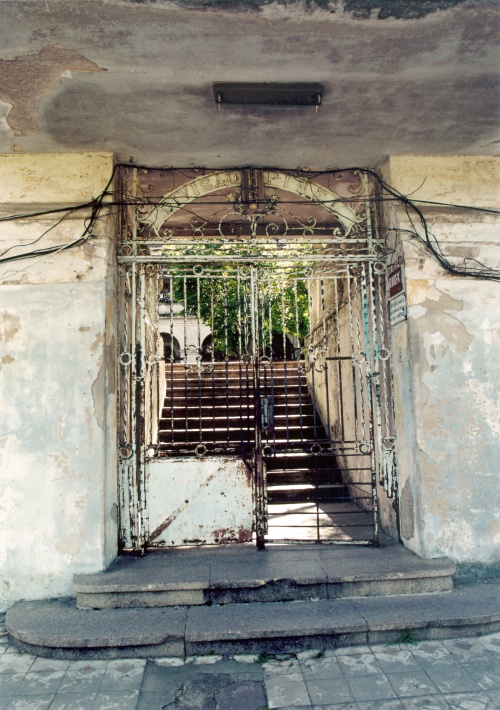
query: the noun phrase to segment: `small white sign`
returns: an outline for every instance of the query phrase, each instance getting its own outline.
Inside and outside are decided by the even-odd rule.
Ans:
[[[389,325],[392,327],[407,318],[406,299],[404,292],[399,294],[389,301]]]

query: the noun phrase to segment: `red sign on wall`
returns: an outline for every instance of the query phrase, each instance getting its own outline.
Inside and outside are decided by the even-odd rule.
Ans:
[[[390,272],[388,276],[389,292],[389,298],[391,298],[399,293],[403,291],[402,274],[401,266],[397,266],[394,270]]]

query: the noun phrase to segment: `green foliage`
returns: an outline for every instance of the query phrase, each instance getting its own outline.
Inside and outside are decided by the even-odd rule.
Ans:
[[[414,632],[410,629],[405,629],[400,632],[397,638],[387,644],[388,645],[409,645],[414,646],[418,645],[418,640]]]
[[[255,661],[255,663],[262,665],[268,662],[271,658],[269,654],[265,651],[260,653],[259,653],[257,658]]]
[[[195,278],[192,267],[186,268],[185,264],[173,264],[169,269],[174,300],[183,305],[187,314],[200,318],[212,331],[215,351],[233,358],[251,350],[249,340],[250,334],[250,285],[249,268],[252,262],[252,246],[238,244],[236,248],[232,246],[231,255],[248,256],[248,265],[240,266],[227,261],[216,263],[217,276],[205,276],[210,273],[210,266],[204,267],[203,278]],[[258,330],[260,341],[261,353],[270,355],[272,350],[283,348],[283,335],[295,336],[303,343],[309,328],[308,294],[305,280],[296,277],[305,263],[294,263],[285,260],[289,252],[281,260],[259,263],[258,312]],[[184,247],[182,253],[177,249],[174,254],[192,257],[194,265],[201,246],[197,244]],[[204,249],[203,254],[221,253],[221,246],[208,244]],[[172,253],[170,245],[163,250],[165,254]]]

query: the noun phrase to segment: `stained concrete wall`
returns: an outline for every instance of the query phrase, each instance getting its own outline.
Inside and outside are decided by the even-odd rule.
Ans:
[[[392,327],[392,360],[394,375],[399,467],[399,503],[402,537],[407,546],[424,557],[449,556],[458,562],[491,565],[500,562],[500,447],[499,402],[500,363],[498,352],[500,337],[499,282],[450,275],[420,241],[407,232],[389,233],[394,251],[393,260],[399,255],[403,258],[408,319]],[[499,159],[485,158],[400,156],[390,158],[382,167],[383,177],[404,194],[412,194],[412,199],[446,203],[442,205],[419,203],[430,229],[451,262],[463,266],[464,256],[500,269],[499,231],[500,221],[498,214],[468,210],[469,206],[499,209]],[[386,213],[387,225],[402,230],[414,230],[403,209],[392,206]]]
[[[30,599],[71,594],[72,573],[101,570],[116,556],[117,530],[115,387],[114,241],[113,220],[104,211],[93,229],[93,236],[83,245],[47,256],[0,264],[0,528],[3,534],[0,549],[0,610],[21,598]],[[0,157],[0,216],[71,206],[86,202],[102,192],[112,173],[112,154],[70,154],[62,155],[13,155]],[[0,223],[0,253],[10,256],[34,249],[69,243],[83,234],[88,211],[78,211],[54,226],[63,213]]]
[[[209,166],[216,169],[237,165],[325,168],[332,166],[374,166],[388,154],[433,153],[484,155],[498,149],[499,105],[497,93],[498,69],[498,2],[494,0],[173,0],[1,0],[0,13],[0,152],[99,150],[108,145],[123,162],[133,157],[137,165]],[[224,106],[217,112],[212,89],[213,81],[321,82],[325,89],[319,113],[308,107]]]

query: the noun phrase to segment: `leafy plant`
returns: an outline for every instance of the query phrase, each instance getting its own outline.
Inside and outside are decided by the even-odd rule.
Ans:
[[[410,629],[405,629],[400,632],[397,638],[387,644],[388,645],[409,645],[414,646],[418,645],[418,640],[414,632]]]
[[[270,658],[269,654],[265,651],[259,653],[257,658],[255,661],[255,663],[262,665],[266,663],[270,660]]]

